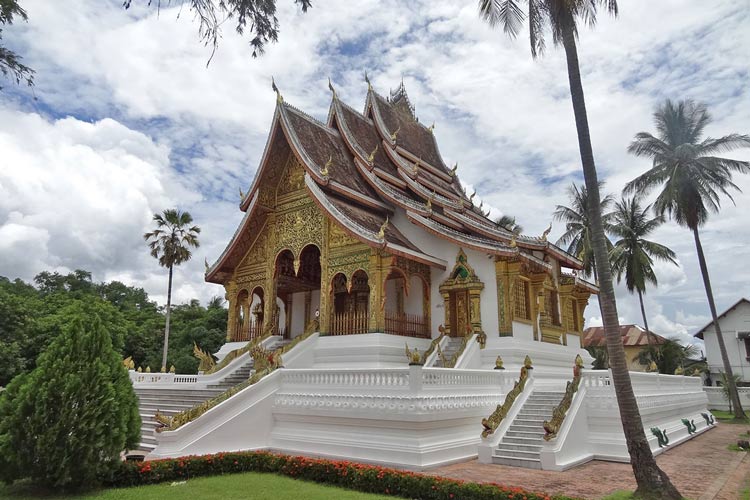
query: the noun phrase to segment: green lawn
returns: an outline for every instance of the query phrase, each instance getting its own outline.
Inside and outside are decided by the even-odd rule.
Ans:
[[[711,412],[719,421],[723,423],[740,424],[746,424],[750,423],[748,420],[742,421],[735,421],[733,413],[727,411],[717,410],[711,410]]]
[[[242,498],[262,500],[334,500],[393,500],[393,497],[361,493],[335,487],[325,486],[272,474],[254,473],[245,473],[229,475],[208,477],[192,479],[184,483],[166,483],[155,485],[118,489],[108,489],[82,495],[64,496],[30,492],[27,485],[8,487],[0,483],[0,498],[19,500],[36,500],[42,498],[46,500],[64,499],[69,500],[75,498],[97,500],[160,500],[170,498],[178,498],[208,500],[225,500],[231,498]]]

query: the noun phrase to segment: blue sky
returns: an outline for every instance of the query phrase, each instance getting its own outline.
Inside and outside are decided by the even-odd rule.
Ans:
[[[30,279],[42,269],[90,269],[98,280],[118,279],[144,288],[159,301],[165,299],[165,275],[145,250],[141,236],[149,228],[151,215],[173,205],[190,211],[204,230],[196,258],[178,271],[175,294],[179,301],[224,294],[221,288],[203,283],[203,259],[216,259],[240,221],[238,189],[248,190],[264,146],[275,102],[269,83],[273,75],[287,101],[319,118],[325,118],[330,97],[326,82],[330,76],[340,97],[359,110],[367,89],[362,77],[366,70],[376,89],[384,94],[403,79],[421,121],[432,123],[446,163],[459,162],[459,177],[495,215],[510,213],[533,235],[542,234],[557,204],[566,204],[566,186],[582,181],[563,53],[551,45],[539,60],[531,60],[526,37],[511,40],[480,22],[474,1],[331,1],[317,4],[303,16],[291,1],[279,0],[280,41],[255,60],[248,46],[228,25],[212,63],[206,67],[210,51],[197,40],[197,25],[186,8],[163,8],[159,15],[142,0],[125,12],[119,0],[74,0],[67,2],[20,0],[30,20],[4,29],[4,38],[37,72],[35,89],[4,84],[0,104],[0,275]],[[621,1],[619,18],[601,17],[594,30],[582,29],[579,49],[597,167],[610,192],[618,192],[626,182],[648,168],[648,162],[628,155],[625,150],[636,131],[652,131],[651,112],[662,98],[692,98],[707,103],[715,119],[707,134],[750,133],[750,12],[737,2],[661,1]],[[651,328],[666,335],[691,334],[709,319],[690,233],[669,223],[654,236],[677,252],[680,266],[657,265],[661,286],[646,293]],[[736,264],[748,261],[750,178],[735,179],[742,190],[702,232],[719,309],[750,293],[750,268]],[[640,322],[637,300],[618,286],[618,308],[623,322]],[[586,313],[588,324],[599,323],[599,311],[591,304]],[[750,160],[750,149],[731,153],[734,158]],[[562,234],[563,226],[554,223],[552,237]]]

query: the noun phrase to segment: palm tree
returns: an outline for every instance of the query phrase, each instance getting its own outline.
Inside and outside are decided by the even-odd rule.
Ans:
[[[579,149],[588,196],[590,227],[590,240],[599,277],[600,303],[613,382],[625,436],[637,485],[636,495],[674,499],[682,498],[663,471],[656,464],[647,441],[631,382],[621,337],[611,270],[609,265],[605,231],[600,208],[599,184],[592,148],[576,44],[579,20],[593,26],[600,5],[613,16],[617,14],[617,0],[525,0],[528,10],[530,44],[533,58],[542,53],[545,47],[545,30],[550,27],[554,44],[562,44],[565,51],[569,84],[577,132]],[[480,15],[492,26],[501,26],[508,35],[515,37],[518,33],[525,16],[519,5],[519,0],[479,0]]]
[[[505,214],[499,217],[495,221],[496,225],[501,228],[506,230],[511,233],[515,235],[520,235],[523,231],[523,227],[516,222],[516,217]]]
[[[610,254],[612,270],[616,276],[619,284],[624,274],[626,287],[631,294],[637,292],[644,324],[649,345],[651,344],[651,337],[643,300],[647,282],[655,286],[659,283],[652,267],[654,259],[678,264],[675,259],[676,254],[666,246],[644,239],[659,226],[664,223],[664,217],[659,215],[649,219],[650,204],[644,208],[640,204],[640,199],[637,195],[628,199],[624,198],[617,202],[612,217],[612,223],[609,228],[610,233],[618,238]]]
[[[190,226],[194,219],[188,212],[181,212],[176,209],[167,209],[161,214],[154,214],[153,219],[156,223],[157,229],[144,234],[144,238],[148,243],[151,255],[158,260],[159,264],[169,270],[167,303],[166,310],[166,321],[163,348],[162,366],[161,371],[166,372],[168,345],[170,326],[171,299],[173,276],[173,267],[188,261],[192,256],[189,247],[199,247],[198,235],[201,230],[199,226]]]
[[[593,275],[594,280],[598,282],[598,277],[594,259],[592,241],[592,229],[588,212],[588,196],[586,186],[572,184],[568,189],[568,195],[571,202],[571,207],[558,205],[553,215],[555,220],[565,222],[566,230],[555,244],[562,246],[567,246],[566,250],[583,262],[583,270],[586,275]],[[600,202],[600,211],[605,230],[609,230],[611,214],[606,212],[614,201],[613,196],[608,194]],[[610,240],[606,239],[608,253],[613,248]],[[602,189],[603,183],[599,183],[599,188]]]
[[[720,195],[724,194],[732,200],[730,189],[740,190],[732,181],[732,173],[750,173],[750,162],[724,158],[713,155],[741,147],[750,147],[750,135],[731,134],[717,139],[708,137],[701,140],[705,127],[710,123],[711,118],[705,106],[690,100],[675,102],[667,100],[653,114],[658,137],[646,132],[639,132],[627,150],[634,155],[652,159],[652,168],[626,185],[625,191],[645,193],[658,186],[663,187],[654,204],[654,211],[660,215],[667,214],[679,224],[692,230],[705,289],[725,371],[728,376],[729,390],[732,397],[735,419],[746,419],[739,399],[717,314],[706,262],[699,235],[699,227],[706,223],[710,212],[718,213],[720,206]]]

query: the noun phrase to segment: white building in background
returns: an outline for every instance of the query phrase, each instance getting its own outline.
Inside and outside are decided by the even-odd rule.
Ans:
[[[722,332],[733,373],[741,378],[743,383],[750,383],[750,300],[742,298],[719,316],[719,325]],[[695,336],[704,341],[708,366],[710,370],[711,385],[719,385],[724,369],[718,342],[712,321],[697,332]]]

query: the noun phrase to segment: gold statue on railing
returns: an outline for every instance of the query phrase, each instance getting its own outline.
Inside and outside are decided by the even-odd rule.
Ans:
[[[129,356],[123,360],[123,365],[126,369],[131,370],[135,369],[135,364],[133,359],[132,356]]]
[[[200,349],[194,341],[193,355],[199,360],[199,364],[198,371],[204,373],[211,370],[215,365],[215,361],[212,356],[212,355],[203,350]]]
[[[544,440],[547,441],[556,437],[561,427],[565,417],[572,403],[574,396],[578,389],[580,382],[581,372],[584,365],[583,360],[580,355],[576,355],[573,373],[573,380],[567,382],[564,396],[558,406],[553,410],[552,417],[549,421],[545,420],[543,426],[545,431]]]
[[[422,365],[423,363],[421,355],[416,347],[411,351],[410,350],[407,343],[405,343],[405,349],[406,355],[409,361],[409,365]]]
[[[481,421],[484,429],[481,435],[484,439],[494,433],[498,426],[507,415],[519,395],[523,392],[528,376],[529,370],[532,369],[530,357],[527,355],[524,361],[524,366],[521,366],[519,380],[514,382],[514,387],[508,393],[502,405],[498,405],[491,415]]]

